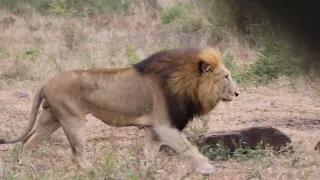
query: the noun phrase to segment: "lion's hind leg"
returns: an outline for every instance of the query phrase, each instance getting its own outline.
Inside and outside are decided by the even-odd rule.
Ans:
[[[92,165],[87,160],[85,154],[85,118],[80,116],[68,115],[64,115],[58,119],[69,141],[72,150],[73,156],[73,161],[82,169],[90,168]]]
[[[60,126],[59,122],[57,120],[50,111],[50,109],[42,109],[41,113],[40,111],[39,119],[37,120],[34,128],[28,135],[21,143],[19,155],[19,164],[23,164],[28,162],[28,157],[30,157],[32,149],[34,148],[41,142],[47,138],[59,128]]]
[[[179,154],[180,154],[189,158],[191,158],[193,165],[193,166],[196,170],[198,172],[205,174],[209,174],[215,172],[215,168],[212,164],[211,166],[209,159],[207,157],[200,153],[198,149],[194,146],[188,140],[178,129],[165,125],[156,125],[154,128],[156,133],[163,142],[174,150]]]

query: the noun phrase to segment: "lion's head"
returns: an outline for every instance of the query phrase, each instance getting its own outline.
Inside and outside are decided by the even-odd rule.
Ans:
[[[212,48],[180,48],[157,52],[150,56],[145,60],[133,65],[137,71],[143,74],[148,74],[155,78],[163,90],[166,98],[169,115],[174,125],[180,130],[184,128],[188,122],[196,116],[205,114],[212,110],[216,106],[219,101],[232,101],[239,93],[237,87],[230,74],[222,62],[221,54],[216,50]]]
[[[207,48],[200,51],[198,56],[200,60],[200,73],[201,71],[200,82],[198,88],[198,94],[199,101],[203,103],[204,113],[206,113],[214,108],[216,104],[220,101],[233,101],[233,99],[239,95],[239,92],[236,84],[233,80],[231,75],[229,71],[222,62],[222,58],[219,52],[211,48]]]

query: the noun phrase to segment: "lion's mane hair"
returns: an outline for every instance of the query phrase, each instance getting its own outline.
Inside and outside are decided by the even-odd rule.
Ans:
[[[160,51],[150,56],[146,59],[133,65],[134,68],[143,75],[148,75],[156,79],[163,91],[166,101],[168,110],[168,114],[172,124],[174,126],[180,130],[184,129],[190,120],[197,116],[207,113],[215,107],[219,100],[219,91],[215,85],[220,79],[214,79],[215,74],[219,73],[219,67],[222,63],[222,58],[220,52],[212,48],[179,48],[177,49],[173,49]],[[211,76],[202,76],[201,66],[205,63],[212,68]]]

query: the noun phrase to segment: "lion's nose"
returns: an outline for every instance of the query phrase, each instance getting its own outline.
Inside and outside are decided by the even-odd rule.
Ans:
[[[236,98],[239,94],[238,92],[235,92],[235,93]]]

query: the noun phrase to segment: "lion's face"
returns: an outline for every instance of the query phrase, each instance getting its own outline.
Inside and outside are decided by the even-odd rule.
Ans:
[[[231,75],[229,71],[223,66],[221,69],[221,74],[220,79],[221,77],[220,84],[220,90],[221,96],[220,96],[222,101],[233,101],[233,99],[239,95],[239,93],[238,88],[236,84],[233,80]]]
[[[229,71],[223,64],[221,64],[213,68],[213,65],[207,64],[208,63],[203,63],[201,67],[202,77],[202,82],[200,86],[200,94],[205,95],[202,99],[209,98],[208,101],[212,100],[212,102],[218,102],[215,100],[222,101],[233,101],[235,97],[237,97],[239,94],[238,88],[236,84],[233,80]]]

